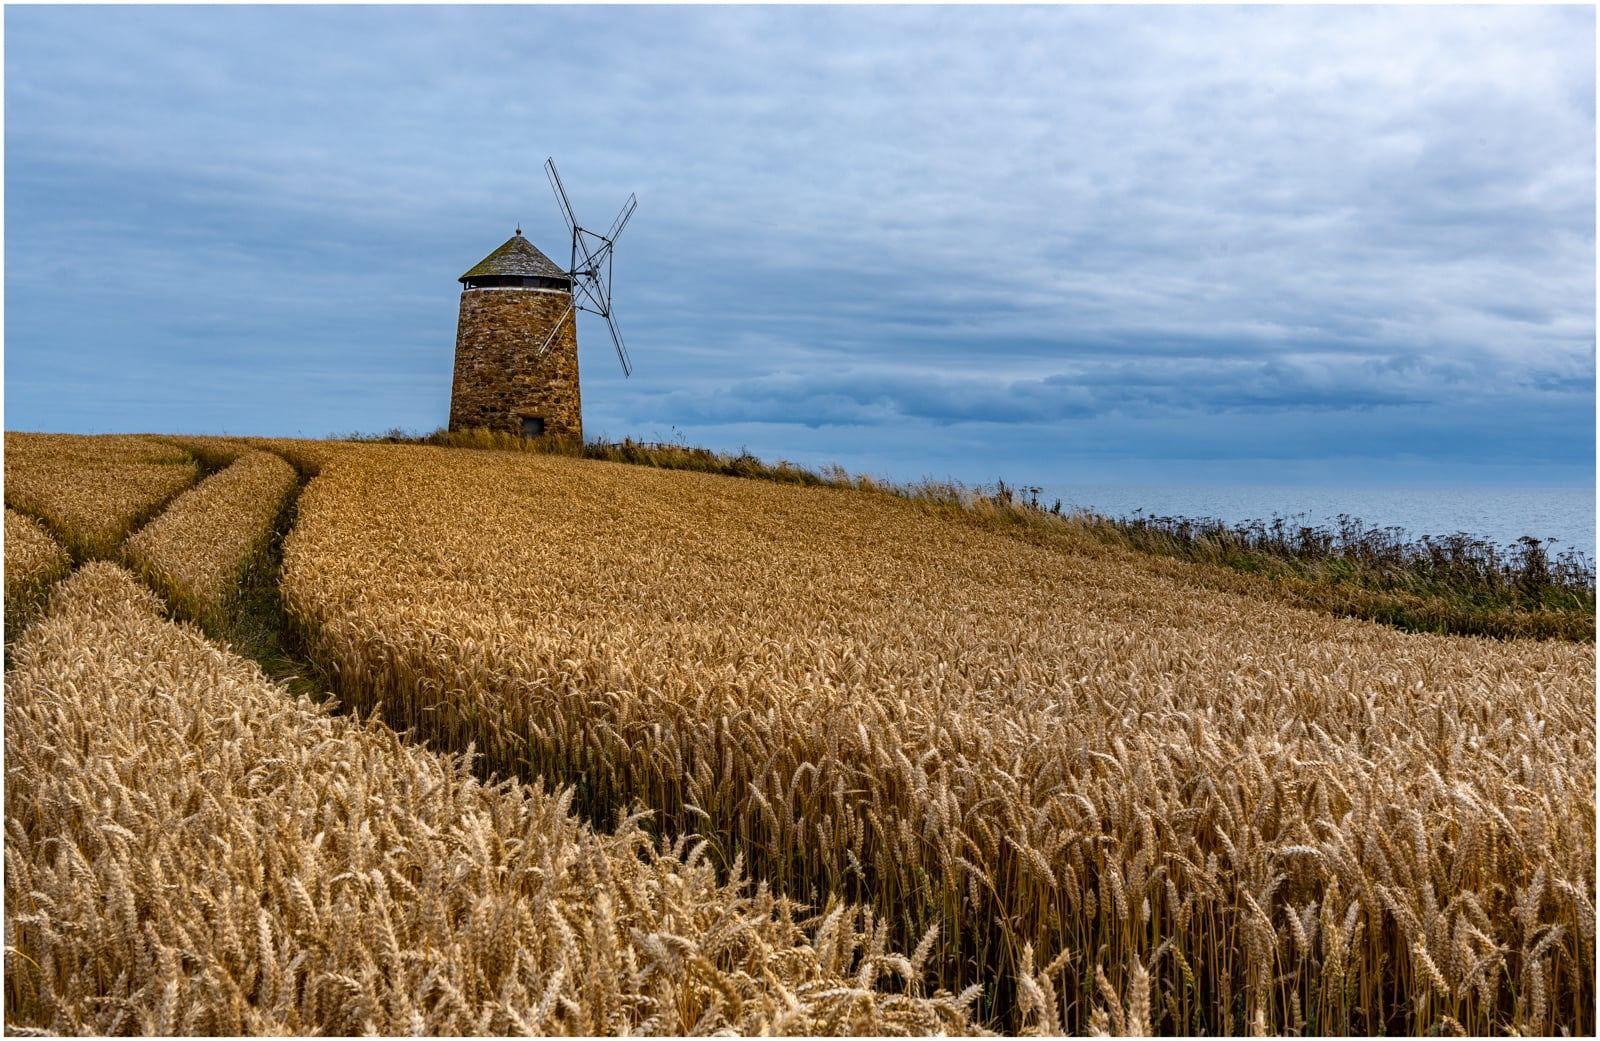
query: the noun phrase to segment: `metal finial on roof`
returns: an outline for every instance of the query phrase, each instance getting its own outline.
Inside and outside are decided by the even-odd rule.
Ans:
[[[515,227],[515,235],[522,235],[522,230],[519,222]]]

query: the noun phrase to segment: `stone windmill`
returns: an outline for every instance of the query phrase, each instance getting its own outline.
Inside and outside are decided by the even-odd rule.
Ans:
[[[571,234],[570,266],[565,271],[516,230],[512,237],[457,279],[462,285],[449,423],[451,431],[479,427],[527,437],[550,436],[582,441],[576,311],[588,311],[604,318],[625,375],[631,374],[631,361],[611,310],[612,247],[638,204],[631,194],[606,235],[579,226],[552,159],[545,168]]]

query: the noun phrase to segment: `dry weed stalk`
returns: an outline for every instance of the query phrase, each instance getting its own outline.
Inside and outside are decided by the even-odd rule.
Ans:
[[[253,450],[172,501],[171,506],[127,541],[122,552],[128,563],[184,616],[208,626],[220,624],[236,593],[243,572],[271,539],[274,525],[298,479],[293,467],[275,455]]]
[[[906,945],[939,926],[929,965],[943,986],[988,985],[1000,1025],[1089,1031],[1106,996],[1145,993],[1151,1029],[1169,1032],[1422,1032],[1454,1024],[1472,1032],[1594,1030],[1593,646],[1419,636],[1196,587],[1125,551],[1030,546],[884,498],[521,454],[372,446],[349,450],[307,489],[285,555],[284,599],[321,663],[339,676],[343,695],[446,749],[477,747],[491,768],[575,783],[591,813],[643,801],[669,833],[702,833],[722,863],[740,857],[781,892],[816,901],[831,893],[872,903]],[[1044,957],[1076,951],[1049,982],[1059,1010],[1047,1016],[1021,954],[1030,946]]]
[[[106,1034],[479,1033],[928,1033],[969,1029],[962,1000],[918,995],[924,949],[908,960],[885,945],[887,928],[861,909],[833,905],[809,935],[767,887],[721,881],[699,847],[654,847],[632,819],[599,835],[567,813],[570,792],[477,781],[463,761],[409,746],[380,724],[338,717],[269,683],[254,666],[160,616],[157,599],[119,566],[96,562],[59,587],[50,611],[18,643],[6,694],[6,1018],[8,1030]]]

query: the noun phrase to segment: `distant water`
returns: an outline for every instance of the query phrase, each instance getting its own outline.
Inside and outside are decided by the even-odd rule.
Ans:
[[[1179,486],[1044,485],[1040,499],[1047,504],[1060,497],[1064,507],[1079,507],[1110,516],[1130,516],[1141,510],[1147,515],[1214,517],[1232,523],[1302,515],[1310,526],[1332,524],[1342,512],[1375,527],[1400,527],[1413,537],[1464,532],[1508,547],[1525,534],[1555,543],[1554,552],[1573,547],[1595,559],[1596,505],[1594,489],[1470,487],[1411,489],[1392,487],[1344,488],[1254,485]]]

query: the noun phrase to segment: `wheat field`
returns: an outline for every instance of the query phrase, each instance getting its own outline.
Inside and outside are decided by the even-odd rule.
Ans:
[[[6,1015],[8,1032],[183,1034],[528,1034],[711,1033],[921,1034],[970,1031],[963,1000],[917,993],[927,943],[909,956],[895,953],[869,912],[835,903],[804,929],[788,902],[743,880],[722,881],[696,845],[653,845],[632,819],[599,833],[568,814],[569,795],[517,783],[485,785],[460,760],[410,746],[382,725],[336,716],[269,683],[255,666],[206,641],[198,631],[163,619],[159,601],[123,568],[95,562],[59,587],[49,612],[19,639],[6,687]]]
[[[216,435],[167,435],[163,440],[186,450],[213,468],[222,468],[250,450],[267,451],[284,459],[302,474],[314,477],[326,464],[357,445],[339,441]]]
[[[70,1033],[1111,1033],[1590,1033],[1594,1032],[1594,647],[1415,635],[1227,592],[1177,564],[1062,530],[1048,538],[870,491],[795,486],[525,453],[252,438],[8,436],[7,569],[7,601],[35,605],[72,564],[52,533],[85,557],[122,555],[150,583],[109,562],[83,565],[26,631],[7,624],[7,1030]],[[331,679],[343,708],[298,697],[169,612],[227,631],[232,586],[302,477],[308,479],[282,551],[281,593],[309,666]]]
[[[251,451],[240,454],[224,468],[177,497],[164,512],[127,540],[122,551],[125,560],[177,610],[190,619],[214,627],[221,625],[228,605],[237,592],[243,570],[265,549],[285,502],[299,481],[295,470],[281,458],[268,452]]]
[[[199,469],[186,451],[149,437],[26,434],[7,432],[5,436],[5,503],[43,522],[54,536],[79,560],[115,557],[118,547],[129,533],[160,510],[165,503],[195,481]]]
[[[577,806],[596,818],[642,806],[661,835],[703,835],[717,864],[741,861],[776,891],[812,903],[841,898],[871,905],[904,948],[938,928],[926,962],[928,986],[983,988],[978,1014],[1001,1029],[1186,1033],[1580,1033],[1594,1030],[1594,649],[1589,645],[1421,636],[1207,589],[1131,553],[1072,541],[1045,547],[943,519],[894,498],[521,454],[368,445],[334,459],[306,489],[285,548],[282,594],[313,659],[337,676],[340,696],[443,750],[477,749],[487,770],[574,785]]]
[[[7,508],[4,523],[4,598],[8,629],[32,612],[49,586],[67,574],[71,566],[70,556],[35,520]]]
[[[360,446],[338,441],[321,441],[304,439],[249,437],[240,439],[247,447],[271,452],[285,459],[303,474],[314,476],[330,463],[350,451],[359,450]]]

